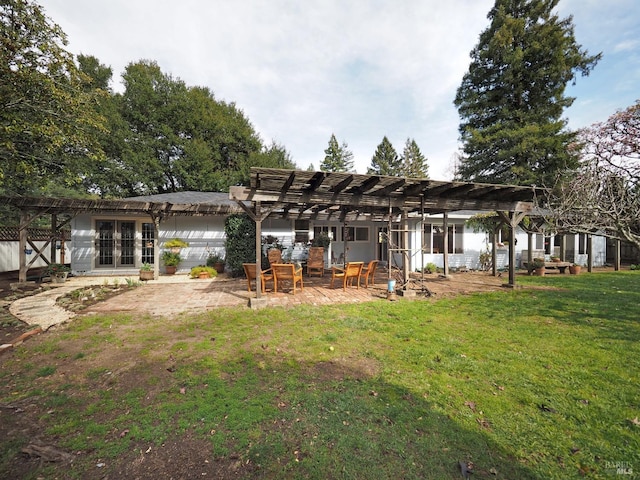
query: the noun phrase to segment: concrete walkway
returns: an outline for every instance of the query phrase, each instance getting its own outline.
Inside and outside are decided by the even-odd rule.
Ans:
[[[98,313],[130,312],[142,315],[165,316],[174,316],[184,313],[201,312],[221,307],[248,307],[249,299],[256,296],[255,290],[248,292],[246,278],[231,278],[225,275],[205,280],[191,279],[186,275],[161,275],[158,280],[152,280],[139,287],[93,305],[82,311],[82,315]],[[90,277],[70,277],[67,282],[58,286],[52,284],[43,292],[17,300],[10,305],[10,313],[22,321],[33,326],[40,326],[44,332],[52,326],[72,320],[76,314],[56,305],[56,299],[76,289],[116,282],[126,284],[126,277]],[[345,291],[339,286],[335,289],[329,289],[331,275],[326,273],[324,277],[304,277],[304,290],[293,295],[287,287],[283,292],[274,293],[269,291],[264,295],[267,306],[280,306],[284,307],[303,304],[317,305],[361,302],[386,297],[386,280],[380,278],[377,284],[368,288],[349,288]]]

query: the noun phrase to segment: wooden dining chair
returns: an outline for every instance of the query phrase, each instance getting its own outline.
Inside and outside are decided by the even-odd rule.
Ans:
[[[252,281],[257,279],[256,270],[256,263],[243,263],[243,266],[247,280],[248,291],[252,291]],[[264,294],[266,290],[266,281],[274,281],[274,276],[271,268],[261,271],[261,283],[262,287],[261,290]],[[274,284],[274,291],[275,289],[275,282]]]
[[[269,262],[269,266],[272,266],[274,264],[278,264],[282,263],[282,252],[280,249],[274,248],[270,248],[267,254],[267,257]]]
[[[364,262],[348,262],[345,266],[345,268],[332,267],[332,277],[330,287],[334,289],[334,283],[335,279],[342,279],[343,290],[346,290],[346,284],[353,285],[354,279],[359,290],[360,278]]]
[[[274,292],[278,292],[278,288],[282,288],[282,281],[291,281],[292,283],[293,294],[296,294],[296,284],[300,283],[300,289],[303,290],[303,285],[302,266],[296,269],[296,265],[292,264],[274,264],[271,266],[274,277]]]
[[[378,260],[373,260],[365,267],[363,267],[360,278],[364,280],[364,285],[366,289],[369,284],[374,285],[375,283],[375,272],[378,264]]]
[[[310,247],[307,262],[307,275],[310,276],[313,274],[318,274],[322,277],[324,273],[324,247]]]

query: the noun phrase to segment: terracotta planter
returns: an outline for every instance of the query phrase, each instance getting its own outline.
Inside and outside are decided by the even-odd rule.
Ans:
[[[165,266],[165,270],[166,274],[171,275],[175,274],[177,270],[177,266]]]
[[[576,275],[580,274],[581,270],[581,266],[577,265],[575,266],[569,266],[569,270],[570,274]]]
[[[69,272],[64,272],[53,275],[51,275],[51,282],[54,283],[65,283],[67,279],[68,273]]]
[[[534,269],[533,272],[534,276],[544,276],[546,271],[545,267],[541,267],[541,268]]]
[[[224,272],[225,264],[224,262],[217,262],[219,263],[215,263],[214,266],[215,270],[219,273],[223,273]]]
[[[153,280],[154,278],[154,271],[150,271],[142,270],[139,272],[139,276],[140,280]]]
[[[207,272],[200,272],[199,275],[199,279],[206,279],[210,278],[210,274]]]

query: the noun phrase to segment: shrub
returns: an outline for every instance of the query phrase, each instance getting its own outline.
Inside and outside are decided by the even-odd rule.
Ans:
[[[178,266],[182,260],[180,254],[171,252],[172,251],[164,251],[162,254],[162,260],[166,267],[167,266]]]
[[[211,278],[215,278],[218,274],[218,273],[214,268],[209,266],[199,265],[200,266],[193,267],[190,272],[190,277],[193,278],[198,278],[201,272],[208,272]]]
[[[256,257],[255,234],[256,236],[255,223],[247,214],[231,214],[225,220],[225,227],[226,241],[225,245],[226,255],[226,264],[230,271],[231,275],[236,277],[244,274],[243,263],[254,263]]]
[[[424,267],[424,271],[431,274],[436,272],[437,271],[437,267],[435,263],[429,262]]]
[[[189,246],[189,243],[181,239],[177,238],[173,238],[165,242],[164,247],[165,248],[185,248]]]
[[[66,265],[58,263],[51,263],[46,267],[45,272],[46,274],[50,276],[71,271],[70,267]]]

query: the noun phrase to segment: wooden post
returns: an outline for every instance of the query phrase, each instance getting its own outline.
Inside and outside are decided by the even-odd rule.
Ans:
[[[57,215],[52,213],[51,218],[51,232],[50,239],[51,237],[50,255],[50,259],[52,263],[57,263],[57,252],[56,246],[59,239],[57,233]],[[64,263],[64,260],[61,260],[60,263]]]
[[[27,243],[27,236],[28,234],[27,229],[30,222],[29,216],[26,212],[22,211],[20,213],[19,240],[19,276],[18,280],[22,283],[27,281],[27,276],[26,255],[25,251]]]
[[[588,233],[587,238],[587,267],[589,273],[591,273],[593,268],[593,242],[592,235]]]
[[[621,269],[621,243],[620,239],[616,239],[615,242],[615,251],[614,270],[616,271],[620,271]]]
[[[500,224],[493,229],[491,233],[492,253],[492,275],[497,277],[497,242],[498,232],[500,228]]]
[[[409,242],[408,219],[408,215],[406,210],[403,210],[401,215],[402,219],[402,244],[403,274],[403,290],[407,289],[409,277],[409,265],[410,261],[409,252]]]
[[[449,241],[448,222],[448,212],[445,211],[443,215],[443,259],[443,268],[444,272],[443,273],[445,277],[448,277],[449,271],[448,246]]]
[[[255,204],[255,223],[256,231],[255,235],[256,253],[256,298],[260,299],[262,295],[262,283],[261,274],[262,270],[261,265],[261,256],[262,252],[261,247],[261,225],[262,221],[261,212],[261,202],[257,201]]]

